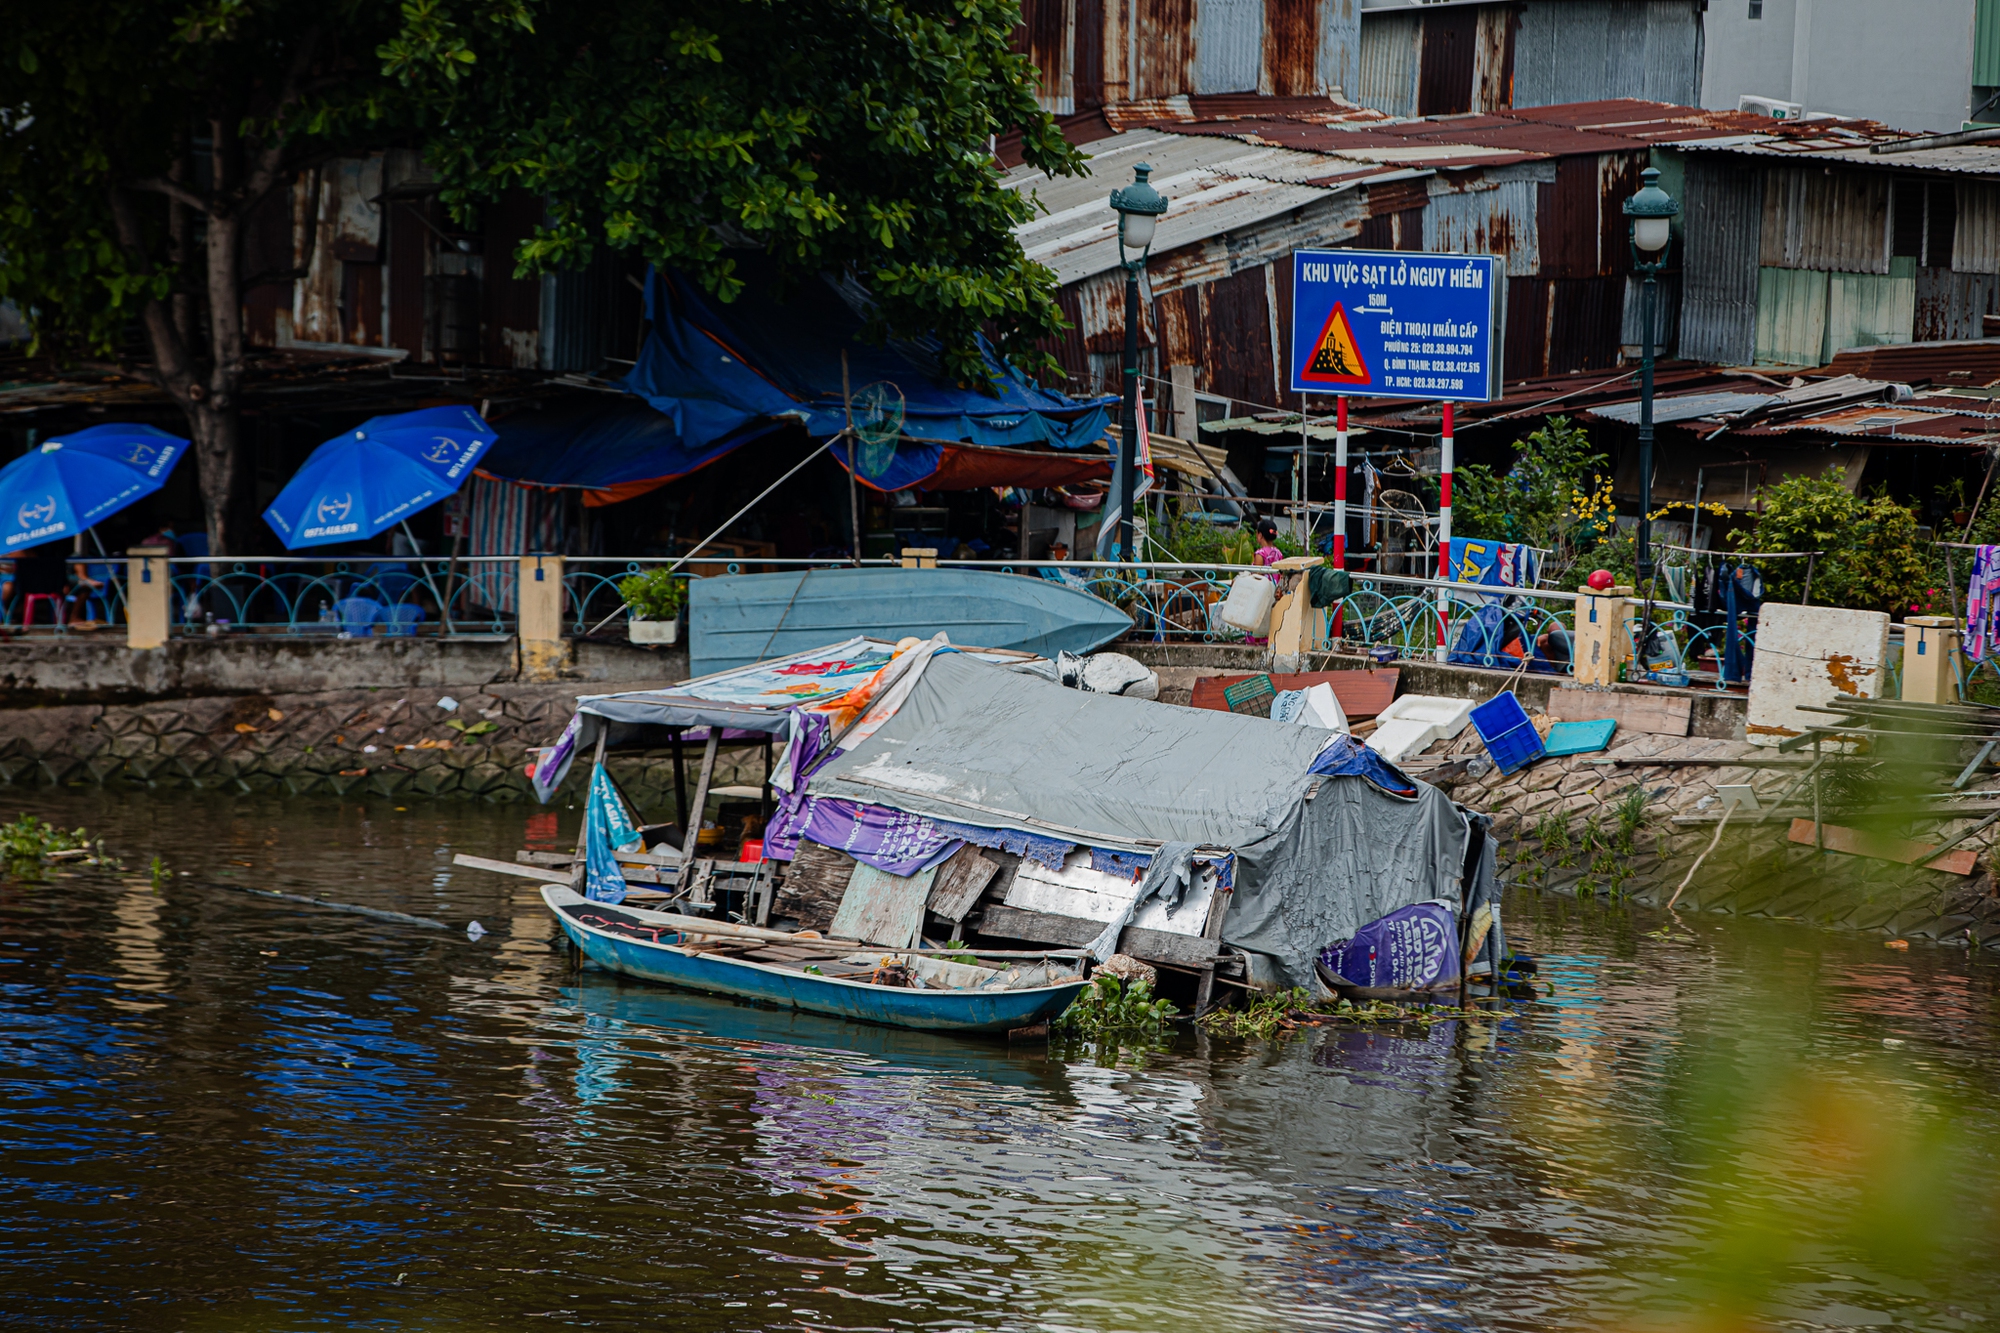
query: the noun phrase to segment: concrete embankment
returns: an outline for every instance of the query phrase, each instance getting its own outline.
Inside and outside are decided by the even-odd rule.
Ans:
[[[12,721],[6,710],[80,704],[127,705],[194,697],[310,693],[362,688],[465,689],[523,680],[517,640],[506,636],[455,638],[340,638],[311,635],[247,635],[175,639],[156,649],[131,649],[116,635],[73,633],[63,637],[15,638],[0,642],[0,734]],[[646,681],[686,678],[687,656],[684,648],[647,649],[616,642],[570,640],[557,679],[595,685],[600,692]]]
[[[180,695],[141,702],[78,702],[0,709],[0,782],[516,801],[533,798],[524,771],[536,747],[556,737],[581,694],[658,685],[686,674],[679,661],[635,650],[577,653],[575,674],[600,677],[539,684],[514,682],[509,659],[484,663],[498,679],[477,679],[476,654],[429,654],[394,642],[323,641],[287,668],[293,680],[318,671],[343,682],[338,688],[223,690],[236,679],[212,658],[184,670]],[[1765,808],[1758,816],[1735,816],[1678,901],[1677,908],[1793,918],[1898,936],[2000,945],[2000,905],[1990,864],[1998,824],[1976,831],[1962,846],[1976,854],[1974,872],[1963,875],[1794,843],[1787,836],[1796,805],[1777,815],[1769,808],[1796,781],[1805,761],[1743,742],[1741,695],[1619,687],[1611,697],[1685,701],[1690,734],[1672,736],[1622,728],[1606,752],[1543,760],[1511,777],[1477,769],[1483,749],[1472,731],[1408,762],[1411,771],[1494,817],[1506,876],[1554,892],[1615,894],[1664,905],[1716,833],[1718,785],[1749,785]],[[1546,710],[1562,682],[1425,663],[1399,663],[1399,691],[1481,699],[1511,687],[1531,710]],[[1163,702],[1185,705],[1199,676],[1264,670],[1268,661],[1253,648],[1124,646],[1160,671]],[[615,753],[611,769],[648,819],[675,817],[671,752]],[[762,748],[725,749],[715,781],[727,785],[761,780]],[[1936,846],[1973,827],[1981,811],[1954,820],[1913,822],[1899,832]],[[1327,656],[1297,664],[1307,670],[1368,670],[1367,660]],[[50,666],[35,676],[44,690],[61,675]],[[301,650],[256,649],[285,662]],[[86,678],[72,663],[67,691]],[[641,665],[665,668],[649,679],[636,674]],[[455,712],[437,707],[441,696],[458,700]],[[689,746],[689,782],[700,751]],[[1583,711],[1615,703],[1598,695]]]
[[[496,684],[464,689],[389,687],[289,693],[256,692],[130,705],[65,705],[0,711],[0,781],[25,784],[100,785],[137,789],[205,789],[233,793],[275,791],[298,794],[450,797],[503,801],[533,799],[525,771],[533,747],[548,744],[562,730],[580,694],[604,692],[601,684]],[[648,818],[668,819],[673,807],[673,773],[669,751],[617,754],[611,769]],[[761,750],[725,750],[716,783],[761,779]],[[700,747],[688,746],[689,784],[699,763]],[[439,698],[453,698],[456,710],[439,708]]]
[[[1912,820],[1877,841],[1893,849],[1896,836],[1938,847],[1970,833],[1958,847],[1973,853],[1973,872],[1962,874],[1790,841],[1791,820],[1809,812],[1810,790],[1797,784],[1809,760],[1745,742],[1743,695],[1622,685],[1611,690],[1573,692],[1560,699],[1567,717],[1668,700],[1688,710],[1686,735],[1664,735],[1621,728],[1605,752],[1544,759],[1511,776],[1489,770],[1473,777],[1484,749],[1472,730],[1409,761],[1408,771],[1450,791],[1463,805],[1492,814],[1505,877],[1553,892],[1628,896],[1654,906],[1668,903],[1698,857],[1715,844],[1674,904],[1677,910],[1780,917],[1901,937],[2000,948],[2000,908],[1992,865],[2000,824],[1978,827],[1994,802],[1973,800],[1961,818]],[[1571,685],[1555,679],[1420,662],[1397,663],[1398,691],[1480,700],[1511,688],[1531,712],[1545,712]],[[1185,704],[1198,677],[1267,670],[1256,651],[1220,645],[1186,649],[1141,644],[1125,648],[1160,671],[1163,700]],[[1722,806],[1717,787],[1750,785],[1761,807],[1757,814],[1736,814],[1716,837]],[[1298,664],[1300,670],[1368,670],[1368,659],[1326,654]]]

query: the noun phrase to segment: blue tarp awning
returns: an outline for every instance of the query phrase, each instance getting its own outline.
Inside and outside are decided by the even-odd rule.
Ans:
[[[1031,384],[981,341],[996,392],[990,394],[943,381],[932,342],[896,338],[880,346],[861,340],[863,293],[838,291],[828,279],[800,281],[780,303],[771,281],[754,278],[735,301],[725,306],[708,297],[682,274],[654,271],[648,276],[646,313],[653,327],[624,386],[670,416],[689,439],[715,439],[758,418],[794,417],[817,439],[833,435],[845,425],[842,354],[846,352],[846,383],[853,391],[879,381],[895,385],[905,400],[904,435],[941,444],[1080,448],[1103,440],[1116,397],[1079,400]]]
[[[481,462],[480,471],[490,476],[539,486],[584,488],[587,503],[614,503],[694,471],[736,448],[779,427],[778,421],[754,421],[701,446],[692,446],[669,418],[637,397],[589,394],[543,409],[501,419],[493,425],[499,437]]]
[[[650,271],[646,289],[646,313],[651,325],[635,367],[620,385],[632,396],[592,395],[494,422],[499,437],[479,468],[486,475],[533,485],[584,488],[587,503],[614,503],[685,475],[766,434],[795,423],[814,439],[834,435],[845,426],[842,352],[850,390],[881,381],[895,386],[905,400],[903,439],[887,468],[872,478],[864,466],[859,478],[877,490],[897,490],[936,479],[944,488],[966,484],[972,472],[953,446],[1036,454],[1016,481],[997,454],[981,454],[980,484],[1066,484],[1098,473],[1098,466],[1056,467],[1048,451],[1075,451],[1104,440],[1115,397],[1078,400],[1034,386],[982,343],[996,392],[990,394],[942,380],[934,342],[896,339],[880,346],[861,340],[866,293],[838,290],[829,279],[800,280],[778,301],[773,272],[753,260],[742,296],[726,306],[704,295],[684,274]],[[841,466],[850,466],[849,448],[831,451]]]

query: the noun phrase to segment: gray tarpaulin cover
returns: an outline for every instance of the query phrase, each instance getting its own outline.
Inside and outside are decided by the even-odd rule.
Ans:
[[[1385,912],[1431,898],[1458,898],[1467,834],[1465,819],[1442,793],[1420,782],[1416,798],[1394,798],[1359,778],[1313,778],[1306,772],[1330,732],[1257,718],[1077,691],[956,653],[933,658],[907,702],[871,738],[823,768],[810,780],[810,794],[877,803],[958,822],[1060,834],[1094,846],[1146,850],[1171,841],[1236,850],[1240,858],[1224,941],[1276,958],[1289,984],[1304,984],[1317,950]]]

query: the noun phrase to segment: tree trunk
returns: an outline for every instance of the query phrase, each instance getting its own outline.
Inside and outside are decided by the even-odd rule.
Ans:
[[[192,405],[188,411],[211,555],[244,554],[248,533],[241,530],[237,494],[240,418],[233,404],[219,411],[204,402]]]
[[[242,456],[239,392],[243,376],[243,329],[240,260],[241,214],[218,218],[211,214],[207,221],[206,251],[209,359],[207,382],[190,411],[211,555],[252,554],[254,519],[246,519],[247,469]]]

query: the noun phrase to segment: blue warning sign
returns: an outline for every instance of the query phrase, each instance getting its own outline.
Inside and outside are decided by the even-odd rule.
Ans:
[[[1488,401],[1500,395],[1499,328],[1504,262],[1497,257],[1335,249],[1295,251],[1293,258],[1292,391],[1312,394],[1415,398],[1436,401]]]

